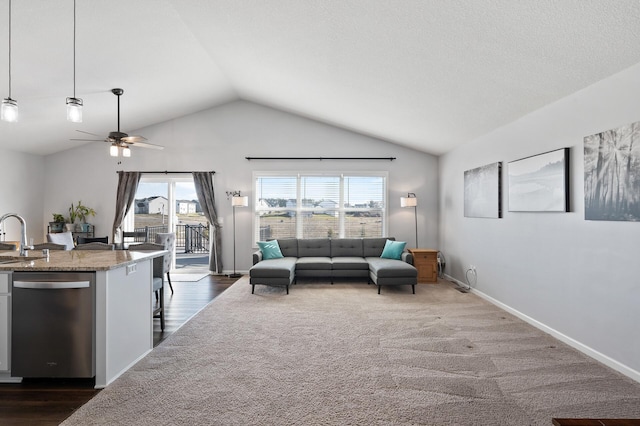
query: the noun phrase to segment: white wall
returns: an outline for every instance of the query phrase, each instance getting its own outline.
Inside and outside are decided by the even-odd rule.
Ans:
[[[69,202],[81,199],[84,204],[96,209],[98,215],[92,220],[97,226],[97,235],[110,235],[115,208],[115,194],[117,183],[116,170],[163,171],[216,170],[215,183],[218,214],[224,218],[223,239],[223,259],[225,270],[232,270],[232,210],[224,191],[241,190],[243,194],[252,195],[252,172],[256,170],[319,170],[370,171],[385,170],[389,172],[389,235],[408,242],[410,247],[415,238],[413,210],[400,208],[400,196],[413,191],[419,196],[418,216],[419,240],[422,247],[438,247],[437,170],[436,157],[277,110],[245,101],[237,101],[215,108],[131,132],[145,136],[152,143],[164,146],[164,151],[133,148],[132,157],[119,164],[108,156],[108,143],[94,143],[46,157],[47,176],[45,202],[45,211],[66,213]],[[237,271],[247,271],[251,265],[252,215],[251,208],[237,210]],[[246,161],[245,156],[305,156],[398,157],[393,161]]]
[[[639,64],[516,121],[439,158],[440,178],[440,247],[447,258],[447,270],[452,277],[464,283],[465,270],[472,264],[477,266],[478,276],[476,290],[526,317],[593,356],[640,381],[640,223],[595,221],[584,221],[583,156],[583,137],[640,120],[640,68]],[[571,147],[571,213],[511,213],[507,211],[507,162],[564,147]],[[496,161],[503,161],[503,219],[463,218],[463,171]]]
[[[2,162],[2,177],[0,181],[0,216],[9,213],[15,213],[23,217],[27,224],[27,236],[34,239],[35,243],[42,242],[43,228],[43,196],[44,189],[42,183],[44,179],[43,171],[44,158],[40,156],[22,153],[0,148],[0,158]],[[16,219],[8,218],[2,226],[2,231],[6,232],[4,239],[8,241],[20,241],[20,224]],[[49,221],[53,218],[49,215],[44,220]]]

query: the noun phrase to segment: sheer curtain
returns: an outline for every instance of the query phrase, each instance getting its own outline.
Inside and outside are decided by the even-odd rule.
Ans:
[[[134,201],[136,192],[141,176],[141,172],[130,172],[118,171],[119,177],[117,191],[116,208],[114,221],[112,231],[112,241],[115,243],[122,242],[122,237],[121,227],[126,215]]]
[[[221,251],[222,253],[220,228],[215,207],[215,203],[213,179],[214,172],[193,172],[193,180],[197,196],[204,214],[207,219],[213,227],[213,235],[210,239],[210,255],[209,268],[211,272],[222,273],[222,262]]]

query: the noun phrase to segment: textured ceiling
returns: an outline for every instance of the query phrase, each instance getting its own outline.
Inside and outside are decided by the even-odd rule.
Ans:
[[[105,135],[116,128],[116,100],[109,89],[120,86],[126,90],[121,100],[121,130],[137,129],[238,99],[246,99],[438,155],[628,67],[640,62],[640,0],[470,0],[464,1],[312,0],[77,0],[77,30],[76,95],[84,99],[84,123],[75,125],[65,121],[65,98],[73,94],[73,0],[13,0],[12,96],[20,105],[20,123],[0,123],[0,147],[46,155],[78,145],[67,139],[78,136],[74,129]],[[0,98],[8,96],[8,0],[0,0]]]

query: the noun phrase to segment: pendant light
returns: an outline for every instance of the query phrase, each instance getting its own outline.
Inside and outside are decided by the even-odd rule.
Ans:
[[[76,0],[74,0],[73,25],[73,97],[66,97],[67,113],[67,120],[71,122],[78,123],[82,123],[82,113],[83,103],[82,99],[76,97]]]
[[[2,104],[0,110],[0,120],[8,122],[18,122],[18,108],[17,101],[11,98],[11,8],[12,4],[11,0],[9,0],[9,38],[8,36],[9,44],[9,48],[8,50],[9,54],[9,58],[8,62],[9,66],[9,81],[9,93],[8,97],[3,99]]]

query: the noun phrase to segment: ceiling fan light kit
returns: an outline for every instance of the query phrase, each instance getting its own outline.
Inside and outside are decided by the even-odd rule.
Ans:
[[[9,71],[8,74],[8,80],[9,96],[3,99],[2,104],[0,108],[0,120],[8,122],[18,122],[18,108],[17,101],[11,98],[11,10],[12,2],[13,1],[9,0],[9,23],[8,27],[9,35],[8,39],[9,43],[8,54],[8,67]]]

